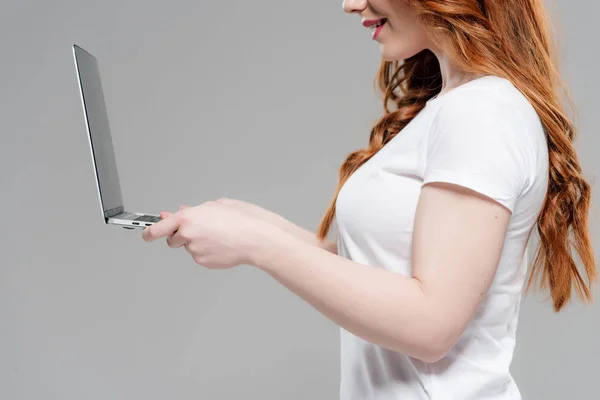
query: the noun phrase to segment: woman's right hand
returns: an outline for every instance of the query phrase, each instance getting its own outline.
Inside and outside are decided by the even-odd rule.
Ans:
[[[217,201],[231,206],[239,209],[252,215],[253,216],[271,223],[286,231],[287,231],[292,223],[283,217],[276,213],[265,209],[255,204],[247,202],[241,200],[226,198],[222,198],[217,200]]]
[[[289,222],[279,215],[273,212],[267,210],[257,205],[240,200],[225,198],[221,198],[216,201],[236,208],[248,213],[258,218],[269,222],[283,229]],[[161,212],[160,215],[162,219],[171,215],[172,215],[172,212]],[[182,210],[189,207],[182,204],[179,209]]]
[[[291,222],[278,214],[251,203],[240,200],[227,198],[221,198],[216,201],[231,206],[248,213],[257,218],[261,219],[274,225],[295,237],[311,244],[322,248],[337,255],[337,247],[334,243],[327,241],[322,242],[317,239],[315,233],[309,231]],[[161,218],[165,218],[173,213],[168,212],[160,212]],[[186,206],[180,206],[180,210],[188,207]]]
[[[271,223],[300,240],[304,241],[333,253],[333,254],[337,254],[337,244],[327,240],[321,241],[317,238],[315,233],[305,229],[295,224],[276,213],[265,209],[255,204],[236,199],[222,198],[217,201],[227,204],[249,213],[256,217]]]

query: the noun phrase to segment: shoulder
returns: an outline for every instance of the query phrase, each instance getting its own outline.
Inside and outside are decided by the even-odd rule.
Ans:
[[[450,119],[448,120],[467,117],[475,121],[483,119],[500,119],[519,120],[537,118],[537,113],[526,97],[508,79],[496,76],[485,76],[462,85],[441,96],[433,105],[437,107],[437,118]]]
[[[507,139],[511,138],[519,141],[531,150],[539,144],[543,144],[544,132],[542,123],[535,109],[526,97],[510,80],[496,76],[486,76],[467,83],[452,90],[427,106],[432,106],[435,115],[432,126],[433,131],[459,130],[465,134],[470,131],[474,134],[486,136],[500,134]]]
[[[519,196],[536,176],[542,141],[543,132],[535,111],[525,96],[507,80],[495,77],[486,77],[455,88],[428,105],[431,109],[432,121],[426,141],[426,149],[424,182],[443,181],[468,187],[498,201],[512,211]],[[538,125],[532,122],[537,119]]]

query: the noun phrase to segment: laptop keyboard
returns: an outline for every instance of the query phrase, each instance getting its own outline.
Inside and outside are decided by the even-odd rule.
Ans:
[[[151,222],[157,222],[161,221],[161,218],[159,217],[147,215],[143,215],[134,219],[134,221]]]

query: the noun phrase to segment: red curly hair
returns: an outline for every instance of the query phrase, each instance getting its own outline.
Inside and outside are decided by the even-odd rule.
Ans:
[[[541,281],[540,288],[549,289],[555,311],[559,312],[571,297],[573,286],[583,301],[592,300],[591,285],[598,277],[588,229],[588,216],[591,203],[591,189],[582,172],[573,143],[577,132],[574,124],[567,116],[560,101],[560,91],[570,100],[568,89],[558,73],[550,26],[542,0],[513,0],[501,2],[493,0],[404,0],[415,10],[432,43],[444,52],[459,67],[466,72],[499,76],[510,80],[527,98],[536,110],[544,126],[549,148],[549,185],[544,205],[537,222],[540,239],[527,288],[537,279]],[[336,193],[320,224],[317,235],[322,241],[326,236],[335,217],[335,205],[339,191],[348,178],[406,126],[424,107],[426,102],[440,92],[442,84],[439,64],[434,54],[427,49],[403,61],[382,61],[375,82],[384,95],[383,106],[385,113],[371,130],[368,147],[351,153],[341,166]],[[582,262],[588,282],[584,280],[571,253],[571,245],[575,248]],[[396,108],[392,111],[387,107],[389,102]]]

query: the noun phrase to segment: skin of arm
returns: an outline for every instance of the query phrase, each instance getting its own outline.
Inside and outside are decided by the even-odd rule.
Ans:
[[[254,216],[270,223],[301,241],[311,245],[316,246],[333,254],[337,254],[337,244],[329,240],[324,240],[322,241],[317,238],[315,233],[295,224],[276,213],[263,208],[255,204],[239,200],[226,198],[219,201],[235,207],[249,213]]]
[[[334,244],[329,242],[318,243],[314,234],[301,228],[283,224],[286,229],[274,231],[252,255],[253,265],[270,275],[342,328],[370,342],[408,355],[426,362],[435,362],[442,358],[458,340],[479,306],[493,279],[500,259],[511,214],[509,210],[491,199],[461,186],[439,182],[425,184],[418,202],[413,232],[412,255],[413,276],[404,276],[382,268],[373,268],[339,256],[328,250]]]

